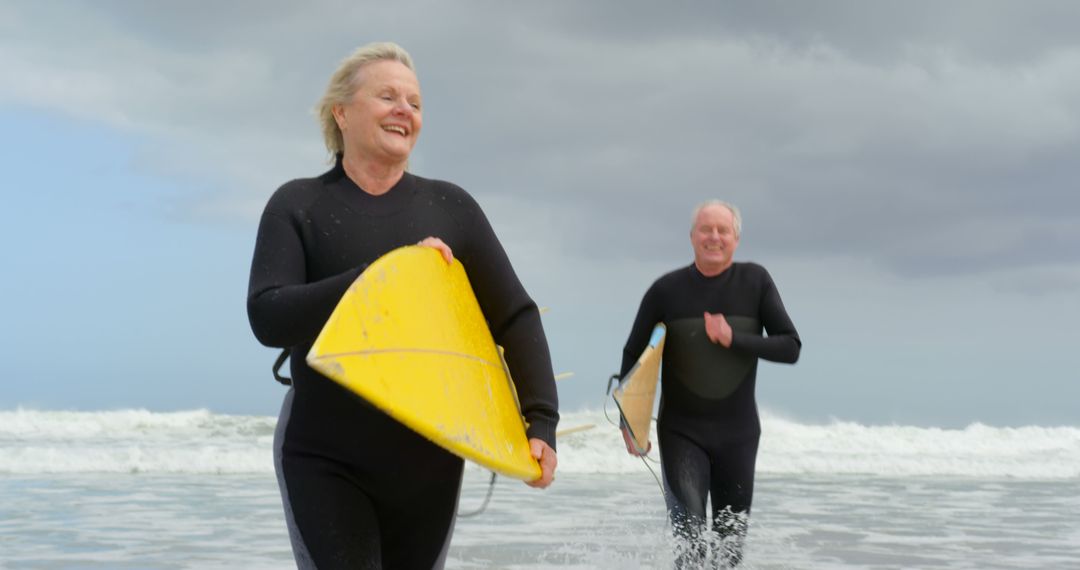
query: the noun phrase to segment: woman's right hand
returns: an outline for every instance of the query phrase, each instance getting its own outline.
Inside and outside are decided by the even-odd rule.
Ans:
[[[440,252],[447,263],[452,263],[453,259],[453,254],[451,248],[439,238],[430,236],[417,243],[418,246],[435,248]]]

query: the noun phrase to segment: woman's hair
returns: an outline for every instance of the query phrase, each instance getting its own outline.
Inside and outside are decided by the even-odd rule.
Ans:
[[[399,45],[389,42],[379,42],[368,44],[357,49],[343,60],[332,75],[325,91],[316,108],[326,147],[332,156],[344,152],[343,136],[333,114],[334,105],[342,105],[351,101],[360,83],[360,72],[365,65],[379,61],[398,61],[416,73],[410,55]]]

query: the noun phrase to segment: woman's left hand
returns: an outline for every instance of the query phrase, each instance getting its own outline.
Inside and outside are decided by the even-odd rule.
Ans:
[[[538,461],[542,472],[538,479],[525,482],[527,486],[543,489],[549,486],[554,480],[554,473],[557,466],[557,457],[556,453],[547,443],[540,439],[536,438],[529,438],[531,455]]]
[[[439,238],[430,236],[416,244],[419,246],[435,248],[440,252],[445,260],[449,265],[453,260],[453,254],[451,248]]]

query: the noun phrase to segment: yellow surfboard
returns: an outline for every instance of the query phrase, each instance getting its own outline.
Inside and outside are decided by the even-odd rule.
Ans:
[[[391,251],[371,264],[345,293],[307,355],[308,365],[374,404],[392,417],[451,452],[501,474],[524,480],[536,480],[542,472],[530,453],[525,428],[510,375],[489,330],[461,263],[456,259],[448,265],[437,250],[428,247],[408,246]]]
[[[648,345],[635,364],[611,394],[619,409],[624,423],[629,429],[632,442],[639,453],[645,454],[649,449],[652,414],[666,334],[666,327],[662,322],[655,326]]]

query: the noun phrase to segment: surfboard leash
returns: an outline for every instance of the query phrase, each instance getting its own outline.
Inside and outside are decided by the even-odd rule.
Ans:
[[[274,378],[280,383],[287,386],[292,385],[292,378],[281,375],[280,371],[285,362],[290,357],[290,349],[284,348],[280,353],[275,361],[272,370]]]
[[[492,497],[497,475],[495,472],[491,472],[491,476],[486,495],[480,507],[472,511],[464,513],[460,512],[455,515],[459,518],[467,518],[476,516],[483,513],[486,509]]]
[[[645,455],[639,456],[645,466],[653,477],[657,484],[661,492],[662,498],[665,494],[665,492],[663,484],[652,467],[649,464],[650,461],[656,461],[648,458]]]

